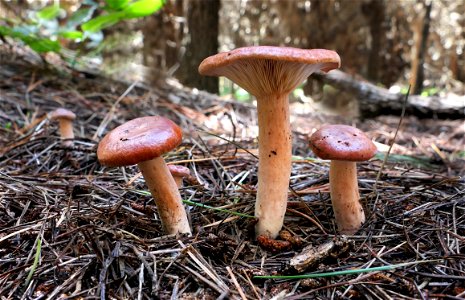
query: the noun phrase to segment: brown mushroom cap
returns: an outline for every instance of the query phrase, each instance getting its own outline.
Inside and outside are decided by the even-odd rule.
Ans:
[[[170,120],[159,116],[148,116],[134,119],[123,124],[115,128],[104,137],[99,144],[97,151],[98,158],[101,164],[109,166],[119,166],[132,165],[158,157],[173,149],[181,143],[182,139],[182,132],[180,128]]]
[[[360,130],[351,126],[343,125],[325,125],[315,132],[310,138],[309,145],[315,155],[323,159],[349,161],[364,161],[373,157],[376,153],[377,149],[373,142]]]
[[[181,177],[183,178],[189,176],[190,174],[190,169],[184,166],[178,165],[168,165],[168,168],[172,176]]]
[[[212,76],[225,76],[230,79],[249,92],[256,96],[280,93],[288,93],[315,71],[320,70],[327,72],[340,66],[340,57],[336,52],[324,49],[302,49],[287,47],[259,46],[238,48],[231,51],[217,54],[207,58],[199,65],[199,73],[203,75]]]
[[[58,119],[63,119],[74,120],[76,117],[76,115],[71,111],[64,108],[57,108],[57,109],[49,113],[49,118],[53,120]]]

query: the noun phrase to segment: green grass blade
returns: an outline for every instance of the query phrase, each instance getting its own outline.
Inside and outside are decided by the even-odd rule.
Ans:
[[[318,278],[336,276],[357,274],[362,273],[382,271],[391,270],[398,268],[424,263],[431,262],[435,262],[440,260],[426,260],[424,261],[420,261],[403,263],[392,265],[376,267],[361,269],[354,269],[338,271],[328,272],[313,273],[309,274],[293,275],[268,275],[254,276],[254,279],[299,279]]]
[[[184,204],[192,205],[200,207],[218,211],[225,213],[226,213],[243,217],[250,218],[254,218],[256,217],[246,214],[229,210],[225,209],[218,208],[200,203],[193,202],[188,200],[182,200]]]
[[[39,260],[41,253],[41,238],[39,237],[36,244],[36,251],[34,261],[32,265],[28,275],[25,282],[25,289],[27,289],[35,271],[38,265]]]
[[[219,211],[225,213],[248,218],[255,218],[254,216],[242,213],[220,208],[215,207],[200,203],[194,202],[187,200],[182,200],[183,203],[189,205],[196,206],[208,209]],[[150,196],[151,194],[150,192],[141,190],[133,190],[136,192],[143,195],[147,195]]]

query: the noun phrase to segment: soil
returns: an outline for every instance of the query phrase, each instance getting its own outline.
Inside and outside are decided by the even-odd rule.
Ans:
[[[141,83],[117,81],[98,75],[70,69],[63,65],[46,65],[12,49],[3,49],[0,58],[0,299],[158,299],[301,299],[305,298],[404,299],[457,299],[465,297],[465,157],[463,120],[420,119],[413,116],[386,116],[363,120],[328,115],[318,111],[305,111],[299,103],[291,104],[294,139],[294,155],[288,207],[283,231],[277,241],[257,242],[254,236],[254,205],[257,177],[257,151],[255,107],[184,87],[171,80],[162,85],[148,87]],[[167,163],[188,166],[192,174],[181,189],[194,234],[190,236],[167,236],[163,232],[154,203],[136,166],[111,168],[100,165],[96,156],[97,143],[108,131],[130,119],[147,115],[162,115],[176,122],[184,131],[183,144],[165,156]],[[328,178],[329,162],[315,158],[307,146],[308,135],[327,122],[353,125],[363,130],[377,143],[380,151],[374,159],[357,164],[361,198],[368,220],[356,234],[343,237],[337,234],[329,195]],[[62,145],[57,123],[48,119],[47,113],[63,106],[77,115],[74,125],[75,138],[71,147]],[[256,276],[304,274],[352,270],[354,274],[341,273],[313,278],[265,279]],[[303,255],[312,256],[313,262],[295,267],[292,258]],[[387,160],[383,161],[395,135],[395,140]]]

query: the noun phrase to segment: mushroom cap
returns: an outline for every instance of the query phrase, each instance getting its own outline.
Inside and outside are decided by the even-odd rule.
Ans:
[[[63,108],[57,108],[57,109],[49,113],[49,118],[52,120],[59,119],[63,119],[74,120],[76,117],[76,115],[71,111],[67,109]]]
[[[201,75],[214,76],[225,76],[249,92],[256,96],[262,96],[279,93],[289,93],[298,85],[314,72],[320,70],[327,72],[340,66],[340,57],[336,52],[324,49],[301,49],[289,47],[257,46],[240,48],[227,52],[219,53],[203,60],[199,67],[199,72]]]
[[[178,165],[168,165],[168,168],[173,177],[181,177],[183,178],[186,177],[190,175],[190,169],[184,166]]]
[[[315,155],[323,159],[349,161],[363,161],[368,160],[376,154],[377,149],[374,143],[360,130],[354,127],[346,125],[325,125],[311,135],[309,142],[309,145]]]
[[[182,140],[182,131],[175,123],[168,119],[158,116],[147,116],[131,120],[117,127],[108,133],[100,142],[96,153],[101,164],[109,166],[119,166],[132,165],[158,157],[178,146]]]

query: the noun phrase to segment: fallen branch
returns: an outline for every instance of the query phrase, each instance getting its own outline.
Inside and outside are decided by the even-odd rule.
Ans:
[[[361,81],[346,73],[338,70],[334,70],[326,74],[322,73],[313,73],[314,78],[322,82],[333,86],[338,89],[347,91],[358,98],[361,116],[366,117],[371,117],[383,114],[392,114],[399,115],[402,110],[404,95],[400,93],[391,93],[386,89],[375,85],[366,81]],[[459,96],[451,94],[446,97],[434,96],[427,97],[423,96],[410,96],[406,109],[409,114],[421,117],[433,117],[457,119],[465,117],[465,96]]]

